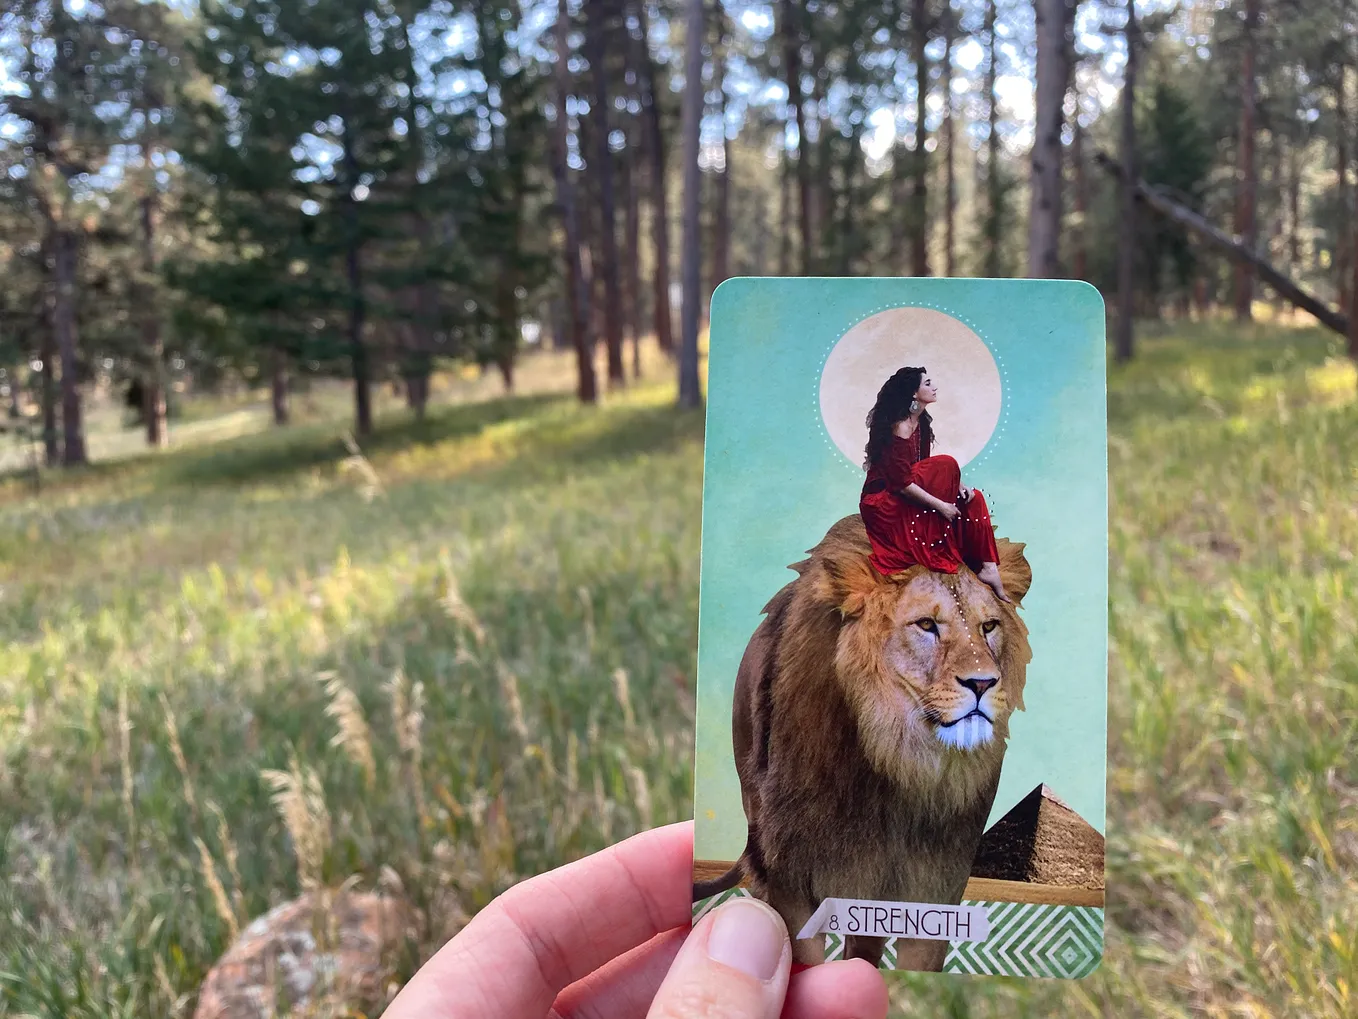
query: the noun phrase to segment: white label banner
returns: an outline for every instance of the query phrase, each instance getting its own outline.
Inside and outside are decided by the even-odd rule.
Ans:
[[[806,939],[822,933],[875,937],[902,937],[916,939],[957,941],[982,941],[990,935],[990,925],[986,908],[979,906],[826,898],[797,935],[797,939]]]

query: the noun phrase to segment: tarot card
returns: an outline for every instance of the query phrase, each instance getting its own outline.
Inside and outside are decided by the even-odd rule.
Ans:
[[[796,964],[863,957],[886,969],[1078,979],[1098,968],[1103,948],[1107,655],[1107,476],[1104,306],[1096,289],[1077,281],[1040,280],[747,278],[724,282],[712,300],[702,545],[695,799],[694,917],[736,894],[762,897],[787,921]]]

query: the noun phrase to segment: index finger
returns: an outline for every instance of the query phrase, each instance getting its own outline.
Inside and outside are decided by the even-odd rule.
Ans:
[[[484,909],[421,969],[388,1009],[388,1019],[419,1016],[462,1017],[493,1015],[507,1019],[541,1019],[563,988],[661,932],[689,923],[692,914],[692,822],[685,822],[637,835],[611,848],[515,886]]]

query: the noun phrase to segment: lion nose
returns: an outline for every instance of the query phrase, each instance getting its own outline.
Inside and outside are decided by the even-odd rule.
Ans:
[[[959,683],[974,693],[977,699],[978,703],[987,691],[998,683],[998,677],[957,677]]]

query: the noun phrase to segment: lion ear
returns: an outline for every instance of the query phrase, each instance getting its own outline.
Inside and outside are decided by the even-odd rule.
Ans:
[[[838,610],[844,618],[853,618],[862,614],[872,594],[886,581],[877,574],[866,557],[856,556],[842,559],[834,558],[823,560],[813,579],[814,591],[817,600]]]
[[[816,600],[838,610],[844,618],[861,616],[871,596],[888,582],[879,575],[869,560],[871,548],[859,516],[855,515],[838,521],[811,553],[809,577]]]
[[[999,559],[998,567],[1005,590],[1016,603],[1021,603],[1031,586],[1032,576],[1031,568],[1024,554],[1025,544],[1013,542],[1002,538],[997,540]]]

